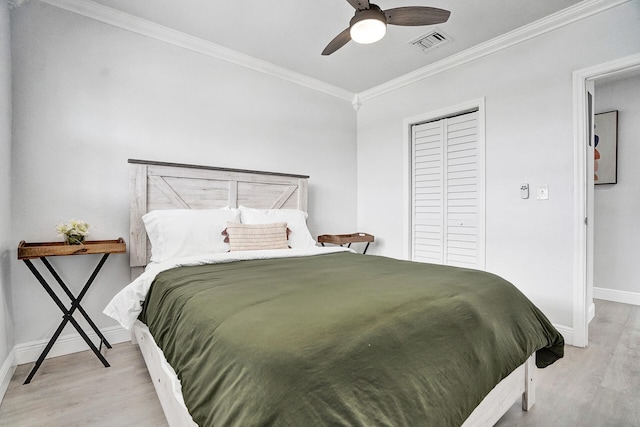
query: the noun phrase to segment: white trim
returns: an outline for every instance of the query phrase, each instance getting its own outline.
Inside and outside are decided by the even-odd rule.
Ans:
[[[573,328],[563,325],[554,324],[553,326],[560,332],[563,337],[565,341],[565,344],[575,346],[574,339],[574,332]]]
[[[413,216],[411,207],[412,201],[412,170],[411,166],[412,158],[411,154],[412,150],[412,125],[419,120],[415,118],[405,118],[403,121],[402,155],[403,159],[403,183],[402,187],[403,211],[402,237],[403,241],[403,259],[407,260],[411,260],[412,248],[411,235],[411,227]]]
[[[573,72],[573,108],[574,160],[574,282],[573,320],[574,346],[585,347],[588,343],[588,305],[592,303],[587,300],[587,268],[594,268],[587,265],[586,254],[587,231],[584,222],[587,213],[586,200],[586,159],[584,142],[586,138],[586,131],[585,112],[587,107],[586,90],[587,81],[600,79],[620,73],[625,73],[632,70],[640,69],[640,54],[634,54],[615,60]]]
[[[589,306],[587,312],[587,323],[590,324],[591,322],[595,317],[595,304],[593,301]]]
[[[352,105],[354,109],[356,112],[359,111],[360,108],[362,104],[359,94],[355,94],[353,97],[352,101]]]
[[[486,220],[485,216],[486,204],[485,152],[486,148],[485,141],[485,98],[483,97],[456,105],[425,113],[403,119],[403,173],[404,177],[403,188],[403,207],[404,211],[403,236],[404,242],[403,259],[411,260],[411,240],[410,235],[412,214],[411,209],[411,152],[412,136],[411,129],[412,125],[429,121],[477,109],[478,113],[478,164],[479,182],[478,193],[482,195],[479,200],[478,223],[478,255],[479,267],[484,270],[486,265]]]
[[[115,27],[205,55],[272,76],[296,84],[328,94],[350,102],[354,99],[354,93],[311,77],[278,66],[273,64],[184,33],[88,0],[39,0],[42,2]]]
[[[15,348],[11,350],[11,351],[4,362],[0,368],[0,402],[2,402],[14,373],[16,368],[15,357]]]
[[[586,262],[586,226],[584,221],[587,216],[586,203],[586,160],[584,143],[586,136],[586,110],[587,106],[586,85],[586,76],[582,76],[579,71],[573,73],[573,110],[574,132],[574,250],[573,324],[574,334],[574,345],[581,347],[586,347],[588,339],[588,324],[586,320],[586,289],[587,285]]]
[[[444,72],[488,55],[495,53],[562,27],[625,3],[632,0],[586,0],[577,4],[485,42],[414,71],[367,90],[360,93],[361,103],[370,99],[412,84],[424,79]]]
[[[238,52],[201,39],[88,0],[40,0],[41,2],[126,30],[234,64],[278,78],[352,102],[353,107],[357,111],[361,104],[365,101],[475,60],[518,44],[632,0],[586,0],[546,17],[424,67],[364,91],[358,94],[273,64]],[[14,8],[20,6],[29,0],[10,0],[9,5]]]
[[[486,122],[485,115],[485,97],[477,100],[478,106],[478,128],[477,132],[478,144],[478,191],[481,196],[478,200],[478,224],[479,238],[477,252],[480,267],[484,270],[486,269],[486,134],[485,126]]]
[[[89,350],[89,348],[82,338],[77,334],[71,334],[60,336],[47,356],[47,359],[50,358],[74,353]],[[15,361],[17,365],[35,362],[50,339],[28,342],[14,346],[15,357]],[[112,327],[101,329],[102,333],[111,345],[131,340],[131,332],[119,326]],[[84,331],[95,345],[99,345],[99,339],[93,330]]]
[[[636,292],[631,292],[605,288],[593,287],[593,295],[595,299],[597,299],[615,302],[640,306],[640,293]]]

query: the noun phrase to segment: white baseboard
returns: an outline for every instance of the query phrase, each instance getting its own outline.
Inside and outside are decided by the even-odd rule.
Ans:
[[[555,324],[553,326],[561,333],[565,341],[565,344],[569,345],[573,345],[573,328],[567,326]]]
[[[46,358],[50,358],[83,351],[90,349],[86,343],[78,333],[59,336]],[[49,339],[20,344],[14,346],[15,362],[16,365],[35,362],[41,354],[49,340]],[[99,330],[111,345],[131,340],[131,333],[120,326],[115,326]],[[97,348],[100,342],[98,337],[93,330],[85,332]]]
[[[595,303],[592,302],[589,306],[587,316],[588,314],[587,320],[587,324],[591,324],[590,323],[595,317]]]
[[[640,305],[640,293],[634,292],[622,291],[611,289],[593,287],[593,298],[598,299],[615,302],[636,305]]]
[[[0,368],[0,403],[3,399],[16,368],[15,357],[15,346],[9,354],[4,362]]]

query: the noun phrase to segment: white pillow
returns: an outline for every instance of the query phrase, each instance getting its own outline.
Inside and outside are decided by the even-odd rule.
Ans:
[[[224,242],[224,237],[221,233],[226,227],[227,222],[238,222],[240,218],[238,209],[180,209],[158,210],[151,211],[142,217],[151,245],[151,262],[161,262],[172,258],[211,253],[220,253],[229,251],[229,245]]]
[[[266,224],[280,222],[286,222],[291,232],[289,236],[289,246],[292,248],[304,248],[316,246],[316,243],[308,229],[306,223],[307,213],[296,209],[256,209],[240,206],[240,215],[242,224]]]

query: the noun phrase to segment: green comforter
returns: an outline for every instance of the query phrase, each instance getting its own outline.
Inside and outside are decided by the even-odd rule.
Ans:
[[[151,332],[180,379],[185,402],[195,422],[202,426],[251,426],[274,425],[303,426],[345,425],[354,426],[460,426],[487,393],[503,378],[537,351],[537,365],[542,368],[563,356],[563,338],[540,311],[511,284],[497,276],[479,271],[347,253],[337,253],[306,257],[246,261],[177,268],[160,273],[154,281],[140,317]]]

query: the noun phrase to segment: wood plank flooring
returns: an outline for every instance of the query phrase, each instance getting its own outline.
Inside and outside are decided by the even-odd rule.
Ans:
[[[104,354],[112,367],[105,368],[90,350],[45,360],[29,385],[22,385],[34,364],[19,365],[14,374],[0,408],[0,426],[27,427],[62,427],[89,426],[110,427],[123,426],[163,427],[168,426],[138,346],[128,342],[115,345]]]
[[[538,387],[536,393],[536,404],[530,412],[522,412],[519,404],[515,404],[496,425],[502,427],[554,426],[615,427],[640,427],[640,314],[640,307],[604,301],[596,300],[596,315],[589,328],[589,347],[585,349],[565,346],[565,357],[547,368],[537,370]]]
[[[524,426],[638,427],[640,421],[640,307],[596,300],[596,317],[590,327],[590,346],[586,350],[567,346],[565,358],[547,368],[538,371],[537,403],[530,412],[522,412],[518,401],[496,425],[501,427]],[[105,353],[112,367],[104,369],[97,358],[89,351],[46,360],[30,385],[21,385],[33,364],[22,365],[17,368],[0,408],[0,426],[30,427],[107,426],[163,426],[167,425],[142,358],[137,347],[129,343],[122,343]]]

